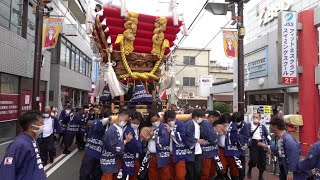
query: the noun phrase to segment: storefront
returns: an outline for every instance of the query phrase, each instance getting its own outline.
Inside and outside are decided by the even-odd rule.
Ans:
[[[0,73],[1,84],[0,95],[0,143],[11,139],[16,136],[17,133],[19,133],[18,123],[17,122],[19,115],[31,109],[32,99],[32,79],[17,76],[4,73]],[[40,89],[41,93],[40,100],[40,106],[42,109],[45,102],[46,82],[41,80]]]

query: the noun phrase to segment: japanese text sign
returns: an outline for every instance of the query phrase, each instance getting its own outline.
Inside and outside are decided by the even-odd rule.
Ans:
[[[18,119],[18,100],[19,98],[17,94],[0,94],[0,122],[16,120]]]
[[[292,11],[282,11],[280,15],[281,19],[279,23],[279,38],[281,38],[281,44],[280,42],[281,47],[280,51],[281,55],[281,68],[282,69],[281,73],[281,83],[284,84],[297,84],[297,13]]]

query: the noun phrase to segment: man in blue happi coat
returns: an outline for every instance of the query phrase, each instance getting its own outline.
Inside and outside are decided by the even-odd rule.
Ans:
[[[192,113],[192,118],[185,122],[186,126],[186,133],[185,142],[187,146],[186,155],[186,169],[187,171],[186,176],[186,180],[189,180],[200,179],[202,170],[202,151],[201,147],[205,142],[205,140],[201,139],[200,136],[200,128],[199,123],[201,123],[205,114],[201,109],[195,109]]]
[[[242,114],[240,112],[236,112],[234,113],[233,113],[232,117],[236,123],[237,125],[238,133],[239,135],[238,148],[240,152],[240,158],[242,166],[242,169],[240,169],[239,174],[239,180],[244,180],[245,176],[246,155],[246,152],[245,152],[248,146],[247,146],[250,135],[250,127],[248,123],[244,122],[244,118]]]
[[[101,167],[100,164],[100,160],[102,149],[103,142],[102,141],[103,136],[105,132],[106,124],[108,123],[109,119],[107,119],[103,118],[103,113],[101,113],[97,119],[93,121],[87,135],[87,141],[86,146],[84,150],[84,155],[80,169],[80,180],[100,180],[102,175]]]
[[[311,148],[308,154],[304,160],[299,162],[298,165],[298,170],[303,171],[311,170],[313,169],[315,170],[314,179],[319,180],[320,180],[320,141],[314,143]],[[319,128],[318,137],[320,140],[320,130]]]
[[[280,180],[304,180],[310,177],[311,176],[311,172],[305,171],[301,171],[298,169],[298,165],[301,153],[301,150],[298,142],[286,131],[285,122],[280,118],[276,117],[270,121],[270,130],[275,133],[278,139],[277,140],[277,144],[272,144],[269,146],[268,145],[261,142],[258,145],[265,148],[270,148],[273,154],[277,156],[279,159],[280,174],[279,177]]]
[[[160,179],[164,180],[165,179],[169,179],[168,173],[170,175],[169,164],[170,149],[169,145],[170,141],[170,137],[168,129],[166,129],[164,123],[160,121],[160,117],[157,112],[150,112],[148,116],[147,121],[152,125],[151,129],[153,129],[153,135],[148,141],[148,150],[151,154],[151,157],[148,170],[148,176],[150,180],[153,179],[155,180]]]
[[[133,138],[130,142],[126,143],[124,151],[124,155],[122,159],[123,161],[121,174],[120,172],[117,179],[126,179],[129,174],[129,180],[133,179],[136,180],[136,179],[138,172],[140,163],[139,160],[139,156],[142,152],[142,143],[139,137],[139,129],[140,123],[142,118],[141,113],[135,111],[131,113],[131,122],[126,124],[123,130],[123,138],[125,139],[127,134],[132,134]]]
[[[0,180],[45,180],[46,178],[39,152],[36,140],[43,131],[44,125],[42,118],[42,113],[37,111],[28,111],[19,118],[19,123],[24,132],[18,136],[11,142],[7,148],[3,159],[0,165]]]
[[[216,172],[210,169],[215,170],[216,168],[215,162],[214,164],[213,162],[215,157],[219,156],[219,150],[218,141],[217,139],[218,135],[215,131],[213,124],[210,120],[203,119],[203,120],[199,122],[200,128],[200,138],[205,140],[205,144],[201,144],[202,154],[202,172],[201,179],[211,179],[211,178],[215,173]],[[210,170],[211,172],[211,174],[210,175]]]
[[[130,117],[130,113],[126,110],[121,110],[119,113],[118,118],[113,121],[112,124],[105,133],[105,134],[102,140],[103,144],[102,152],[100,160],[101,170],[102,168],[103,174],[101,180],[111,180],[116,178],[121,167],[122,158],[124,154],[125,146],[128,143],[133,139],[133,137],[132,133],[126,134],[124,140],[123,135],[123,129],[128,122]]]
[[[186,148],[187,148],[184,141],[185,140],[186,128],[185,123],[181,121],[176,119],[176,112],[173,110],[169,110],[165,112],[164,117],[165,126],[168,131],[169,129],[170,139],[170,155],[169,164],[170,168],[171,178],[177,180],[183,180],[185,179],[186,171],[186,167],[185,163],[186,157]]]
[[[69,115],[64,118],[62,122],[65,126],[63,142],[64,142],[64,149],[63,154],[70,154],[69,148],[72,144],[74,140],[75,135],[79,132],[79,128],[82,121],[82,112],[83,112],[82,108],[77,108],[76,111],[72,110]]]

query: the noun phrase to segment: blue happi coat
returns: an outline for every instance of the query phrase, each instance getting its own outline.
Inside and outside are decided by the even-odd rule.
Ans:
[[[189,119],[189,120],[185,122],[186,128],[186,133],[185,142],[187,146],[186,153],[186,160],[190,162],[194,162],[195,158],[195,146],[198,140],[198,139],[195,138],[195,127],[194,123],[192,119]]]
[[[170,137],[172,140],[172,146],[173,162],[176,163],[181,161],[185,161],[186,157],[186,150],[187,148],[184,141],[185,139],[186,131],[186,127],[184,122],[177,120],[176,121],[173,127],[172,126],[172,131],[170,135]]]
[[[162,122],[161,122],[159,126],[155,129],[154,135],[156,144],[156,152],[157,162],[158,168],[160,168],[168,165],[169,161],[170,151],[170,146],[169,148],[170,142],[170,137],[169,133]]]
[[[315,169],[315,179],[320,179],[320,141],[317,141],[319,142],[313,144],[308,154],[304,160],[299,162],[298,165],[298,170],[302,171],[306,171],[310,170]]]
[[[23,133],[18,136],[11,142],[7,148],[3,159],[0,165],[0,179],[3,180],[45,180],[46,176],[43,167],[39,153],[39,149],[36,142],[32,137],[25,133]]]
[[[278,140],[278,143],[280,143],[280,147],[279,144],[277,144],[271,143],[270,148],[273,154],[277,156],[279,159],[279,163],[283,165],[285,176],[289,171],[293,173],[293,179],[296,180],[302,180],[306,179],[310,177],[311,173],[306,171],[299,171],[298,166],[299,161],[301,153],[301,151],[299,143],[287,132]]]
[[[205,158],[211,158],[219,155],[219,149],[218,142],[217,138],[218,136],[214,129],[212,122],[211,124],[208,120],[204,120],[199,124],[200,126],[200,139],[204,139],[206,143],[201,145],[202,153],[202,157]]]
[[[68,116],[71,110],[72,109],[63,109],[60,114],[59,116],[59,120],[61,124],[60,123],[62,132],[66,129],[66,124],[64,124],[62,123],[64,119]]]
[[[72,116],[69,115],[67,116],[63,119],[62,124],[64,124],[66,126],[64,132],[66,134],[77,134],[75,133],[79,132],[79,128],[82,121],[82,116],[78,114],[75,114]]]
[[[111,125],[107,131],[106,131],[104,136],[103,139],[103,143],[102,154],[100,160],[101,168],[104,174],[109,173],[107,174],[113,173],[117,173],[118,171],[119,161],[122,156],[123,156],[125,147],[124,144],[122,137],[123,136],[122,132],[119,132],[119,131],[115,125]]]
[[[232,122],[230,122],[228,129],[226,133],[225,144],[225,156],[232,156],[239,157],[240,155],[240,153],[238,147],[238,142],[240,138],[238,132],[237,126],[236,123]]]
[[[245,156],[246,144],[248,144],[248,141],[250,137],[250,132],[251,132],[249,128],[250,127],[249,124],[243,121],[240,126],[237,126],[239,133],[239,135],[238,148],[240,152],[240,156]]]
[[[270,145],[271,143],[271,137],[269,136],[267,128],[262,124],[259,125],[261,126],[257,127],[260,129],[260,133],[261,139],[264,144]],[[252,128],[252,123],[250,123],[249,122],[248,127],[250,134],[248,142],[249,147],[251,144],[252,138],[251,134],[253,130],[251,130]],[[269,149],[265,149],[266,151]]]
[[[127,134],[131,133],[133,137],[131,141],[127,143],[126,142],[123,159],[122,170],[125,174],[132,175],[134,174],[134,163],[136,158],[136,154],[138,153],[141,154],[142,152],[142,144],[141,140],[135,138],[136,136],[136,135],[133,128],[132,128],[129,123],[125,128],[125,129],[123,133],[123,138],[124,140]]]
[[[102,123],[99,119],[96,119],[91,126],[90,131],[89,129],[87,137],[87,141],[84,152],[93,157],[97,159],[100,159],[101,155],[103,142],[102,141],[103,136],[105,132],[105,128]]]

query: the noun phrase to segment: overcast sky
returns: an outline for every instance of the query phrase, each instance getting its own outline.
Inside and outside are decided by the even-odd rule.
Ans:
[[[204,10],[199,16],[195,23],[192,30],[186,38],[182,42],[180,46],[181,47],[206,48],[211,49],[210,60],[216,60],[221,63],[225,65],[231,64],[232,60],[228,59],[224,54],[222,40],[222,34],[219,32],[231,18],[230,13],[226,16],[222,15],[214,15]],[[156,15],[165,15],[169,13],[169,3],[164,3],[170,1],[168,0],[160,0],[163,3],[159,3],[159,0],[125,0],[127,1],[127,7],[129,11],[134,11],[145,14]],[[179,11],[183,13],[184,20],[188,28],[201,9],[206,1],[207,0],[177,0],[179,3]],[[254,3],[250,3],[247,5],[248,9],[252,7]],[[206,47],[209,42],[215,36],[216,36],[214,40]],[[115,3],[119,3],[119,0],[115,0]],[[212,1],[223,1],[221,0],[209,0]],[[179,38],[183,37],[180,34],[178,37]]]

